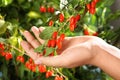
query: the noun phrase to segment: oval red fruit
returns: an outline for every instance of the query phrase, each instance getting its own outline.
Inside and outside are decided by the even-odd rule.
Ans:
[[[54,24],[53,20],[50,20],[49,22],[49,26],[52,26]]]
[[[40,12],[45,13],[46,11],[46,7],[44,6],[40,6]]]
[[[65,34],[63,32],[60,36],[60,41],[63,41],[65,37]]]
[[[89,32],[86,28],[84,31],[84,35],[89,35]]]
[[[58,32],[56,30],[52,35],[52,39],[56,39],[58,34]]]
[[[89,9],[94,8],[96,7],[96,4],[93,0],[91,3],[91,8]]]
[[[6,59],[7,60],[13,59],[12,58],[12,54],[10,53],[6,53],[5,57]]]
[[[75,21],[79,21],[81,17],[80,14],[77,14],[75,17]]]
[[[56,40],[51,40],[51,47],[55,47],[56,45]]]
[[[87,9],[90,10],[91,6],[90,3],[86,5]]]
[[[48,78],[52,76],[53,75],[53,71],[52,70],[48,70],[46,73],[46,78]]]
[[[73,15],[70,19],[70,25],[73,24],[75,24],[75,17]]]
[[[98,32],[96,32],[91,35],[95,36],[98,36]]]
[[[75,24],[70,24],[70,31],[74,31],[74,30],[76,26]]]
[[[54,7],[51,7],[50,10],[51,13],[54,13]]]
[[[63,80],[63,77],[61,76],[57,76],[59,75],[55,76],[55,79],[53,80]]]
[[[48,40],[47,47],[51,47],[51,40]]]
[[[46,66],[44,65],[38,65],[39,72],[43,73],[46,72]]]
[[[90,11],[90,13],[94,15],[96,11],[96,9],[95,8],[91,8]]]
[[[59,15],[59,21],[62,22],[64,21],[64,16],[61,12]]]
[[[58,38],[56,42],[56,47],[57,45],[58,49],[61,49],[62,47],[62,41],[61,43],[60,38]]]

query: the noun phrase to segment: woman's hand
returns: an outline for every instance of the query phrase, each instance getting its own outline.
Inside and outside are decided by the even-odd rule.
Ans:
[[[89,64],[100,67],[101,69],[113,77],[114,79],[119,80],[120,78],[120,59],[120,50],[117,48],[113,46],[108,44],[103,40],[100,38],[92,36],[84,36],[70,37],[66,37],[63,43],[62,49],[61,49],[57,51],[60,55],[49,57],[39,56],[39,54],[35,52],[34,53],[34,48],[36,48],[45,42],[43,40],[39,38],[39,35],[43,30],[42,26],[41,28],[32,27],[32,32],[34,33],[35,37],[32,36],[30,32],[26,31],[23,34],[27,40],[28,41],[22,41],[21,44],[24,49],[26,52],[26,54],[34,60],[36,64],[44,64],[48,66],[60,67],[64,67],[69,68],[80,66],[87,64]],[[112,69],[113,68],[115,69]]]
[[[98,52],[96,52],[96,50],[98,47],[98,41],[101,44],[105,43],[104,41],[99,38],[90,36],[86,36],[70,37],[66,37],[64,41],[63,42],[62,49],[61,49],[57,51],[57,52],[62,55],[58,55],[53,57],[40,57],[39,54],[34,52],[34,48],[36,48],[45,42],[43,41],[45,40],[43,40],[39,38],[39,34],[41,33],[43,29],[42,27],[40,28],[32,27],[32,29],[31,29],[34,34],[36,38],[34,38],[32,34],[30,32],[26,31],[23,34],[27,40],[28,41],[22,41],[21,44],[25,51],[26,51],[27,55],[31,57],[35,62],[37,64],[44,64],[50,66],[63,67],[67,67],[69,68],[78,66],[86,64],[90,64],[91,62],[94,58]]]

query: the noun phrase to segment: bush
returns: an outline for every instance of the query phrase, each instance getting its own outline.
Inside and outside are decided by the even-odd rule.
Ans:
[[[111,6],[114,2],[114,0],[61,0],[10,0],[1,0],[0,3],[0,79],[3,80],[14,80],[12,79],[19,80],[52,80],[57,76],[55,75],[59,75],[65,78],[65,80],[112,80],[112,78],[106,74],[100,69],[96,67],[90,65],[86,65],[79,67],[71,69],[50,67],[43,65],[36,66],[32,60],[27,56],[26,56],[24,51],[20,45],[20,42],[25,39],[24,38],[22,34],[24,30],[28,30],[30,31],[31,26],[38,26],[36,27],[42,26],[49,30],[44,31],[42,35],[39,36],[44,39],[49,40],[52,34],[56,29],[56,27],[59,31],[58,33],[59,35],[63,33],[67,36],[73,36],[90,35],[97,36],[102,38],[107,42],[118,47],[119,46],[116,42],[120,40],[120,35],[119,29],[114,31],[111,27],[110,22],[116,19],[120,16],[120,11],[116,11],[115,13],[112,13],[110,8]],[[49,48],[48,47],[46,56],[48,56],[53,50],[53,48]],[[43,51],[40,46],[36,51],[43,52]],[[46,76],[47,72],[45,71],[49,71],[51,72],[48,77],[47,79]],[[54,70],[54,75],[50,75],[53,72],[50,70]]]

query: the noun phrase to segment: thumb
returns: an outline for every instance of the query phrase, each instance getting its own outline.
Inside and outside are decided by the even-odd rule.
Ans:
[[[59,67],[68,67],[67,61],[68,62],[62,55],[56,55],[58,56],[47,57],[43,57],[43,56],[39,58],[36,60],[35,59],[35,64],[43,64],[48,66]]]

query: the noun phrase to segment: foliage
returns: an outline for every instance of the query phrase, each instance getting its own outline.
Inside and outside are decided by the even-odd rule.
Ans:
[[[53,80],[55,76],[55,75],[50,78],[46,78],[45,73],[41,73],[40,74],[38,66],[35,72],[33,72],[27,68],[26,67],[25,63],[31,59],[27,56],[26,56],[24,51],[20,45],[21,40],[25,40],[22,34],[24,30],[28,30],[30,31],[31,26],[38,26],[36,27],[42,26],[48,28],[48,31],[46,28],[45,30],[40,36],[47,40],[51,37],[53,32],[62,26],[63,26],[63,29],[61,29],[59,34],[64,33],[68,36],[78,36],[85,35],[85,30],[88,30],[90,36],[97,32],[97,36],[101,37],[102,38],[107,42],[116,46],[119,44],[115,43],[120,39],[120,35],[119,29],[114,31],[111,28],[110,22],[120,17],[120,11],[116,11],[115,13],[112,13],[110,7],[114,2],[114,0],[101,0],[97,3],[96,8],[96,13],[92,14],[86,9],[86,5],[92,1],[92,0],[41,0],[1,0],[0,3],[0,44],[4,44],[5,50],[4,48],[4,52],[10,52],[12,55],[12,59],[8,60],[6,60],[6,58],[2,56],[2,52],[0,52],[0,79],[3,80],[14,80],[12,79],[21,80],[49,80]],[[112,78],[104,73],[103,71],[96,67],[89,65],[85,65],[85,66],[69,69],[62,68],[58,69],[54,68],[56,72],[57,72],[63,76],[65,76],[65,79],[74,80],[89,80],[87,79],[94,80],[112,80]],[[79,21],[76,23],[77,27],[73,30],[69,29],[69,21],[68,19],[72,16],[78,15],[76,14],[80,14],[81,17]],[[53,7],[55,11],[54,13],[50,12],[40,12],[40,8],[41,6],[45,6],[46,8],[51,7]],[[63,12],[65,18],[64,22],[59,23],[59,14]],[[25,58],[25,62],[23,63],[15,59],[19,56],[23,56]],[[37,48],[34,50],[38,52],[41,52],[43,51],[44,46],[41,46]],[[46,56],[50,54],[54,49],[52,48],[47,48],[47,54]],[[49,27],[49,20],[53,20],[54,24],[52,24],[52,27]],[[62,4],[62,1],[66,1],[64,2]],[[47,67],[47,69],[49,68],[51,67]]]

